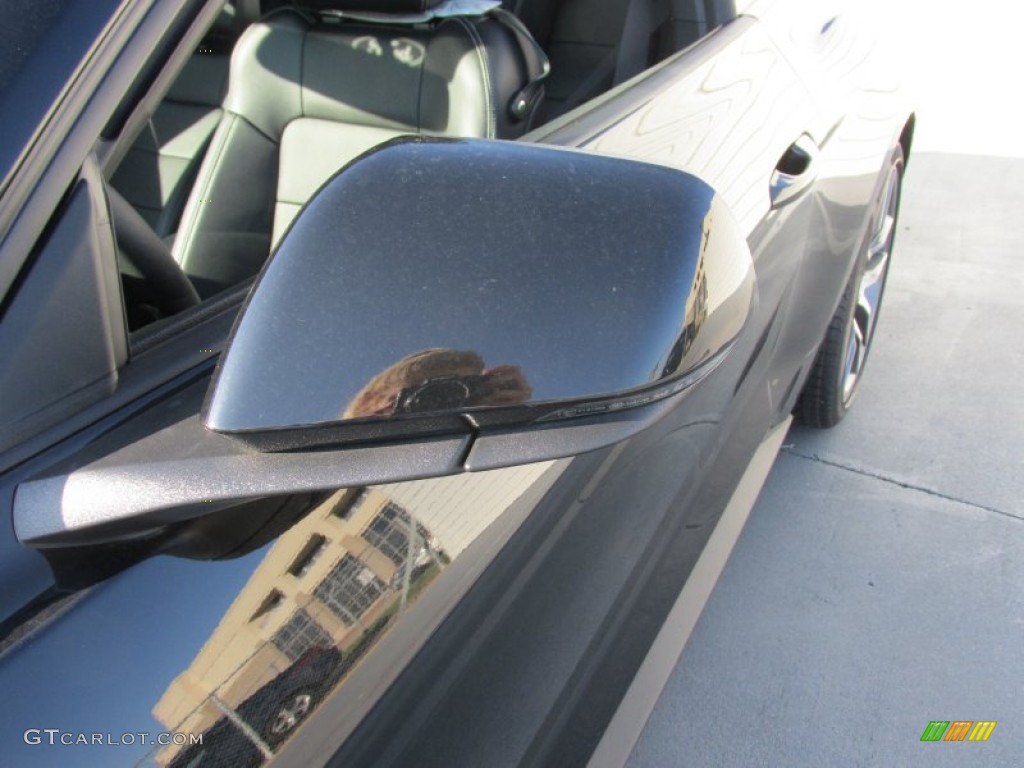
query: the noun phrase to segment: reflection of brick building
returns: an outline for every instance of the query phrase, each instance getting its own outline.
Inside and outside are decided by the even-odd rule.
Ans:
[[[223,713],[207,699],[213,693],[228,706],[236,706],[313,648],[335,646],[344,652],[409,589],[413,576],[441,566],[445,555],[431,544],[430,533],[412,520],[408,512],[379,493],[370,490],[336,492],[274,545],[189,668],[176,678],[154,709],[154,716],[169,727],[199,734],[213,724]]]
[[[374,488],[341,490],[329,496],[274,543],[192,663],[172,682],[154,708],[153,716],[169,730],[202,733],[224,715],[211,695],[223,706],[235,708],[313,648],[334,646],[345,653],[415,595],[453,557],[460,552],[551,465],[543,464]],[[155,756],[165,765],[179,749],[172,745]]]

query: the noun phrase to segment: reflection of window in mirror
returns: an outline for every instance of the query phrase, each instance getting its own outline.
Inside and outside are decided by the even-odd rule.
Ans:
[[[298,609],[284,626],[275,633],[272,639],[273,644],[293,662],[301,658],[306,652],[315,647],[327,648],[333,646],[331,635],[303,609]]]
[[[348,520],[351,516],[356,507],[360,504],[365,495],[365,490],[360,488],[355,488],[351,489],[346,489],[335,498],[330,514],[342,520]]]
[[[314,594],[320,600],[337,616],[348,625],[354,624],[386,591],[386,583],[361,561],[346,552],[316,588]]]
[[[387,557],[397,566],[401,567],[407,558],[409,550],[409,536],[412,523],[409,513],[394,503],[389,502],[371,522],[363,532],[363,538]],[[417,531],[419,541],[415,542],[417,550],[421,545],[426,532]]]
[[[315,561],[323,551],[326,545],[327,541],[326,537],[315,533],[309,540],[296,557],[288,569],[288,573],[297,578],[303,577],[309,570]]]
[[[250,618],[250,622],[258,620],[278,607],[281,603],[283,599],[283,593],[276,589],[274,589],[266,596],[257,609]]]

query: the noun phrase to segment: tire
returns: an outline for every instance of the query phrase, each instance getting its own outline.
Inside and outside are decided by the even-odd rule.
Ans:
[[[816,428],[832,428],[845,417],[856,395],[874,336],[889,268],[897,221],[904,164],[903,152],[898,144],[890,154],[887,177],[873,223],[873,231],[857,261],[835,313],[830,322],[810,373],[794,409],[795,414],[803,424]]]

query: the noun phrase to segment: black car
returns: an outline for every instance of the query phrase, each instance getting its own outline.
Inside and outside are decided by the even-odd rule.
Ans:
[[[0,346],[0,501],[10,524],[0,530],[0,763],[14,765],[585,765],[609,728],[672,607],[717,576],[794,414],[811,426],[833,427],[851,407],[876,326],[915,121],[886,58],[855,18],[823,2],[793,8],[782,0],[428,0],[59,0],[39,4],[15,0],[0,10]]]
[[[318,704],[341,675],[343,655],[337,648],[313,646],[282,672],[260,687],[236,707],[224,706],[225,714],[201,735],[202,739],[174,756],[170,766],[227,765],[259,765]]]

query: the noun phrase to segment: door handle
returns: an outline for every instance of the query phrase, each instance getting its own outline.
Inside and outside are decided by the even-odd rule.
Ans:
[[[772,207],[777,208],[800,197],[813,183],[817,177],[817,160],[819,152],[817,145],[809,135],[803,134],[790,145],[780,158],[770,178],[769,193]]]

